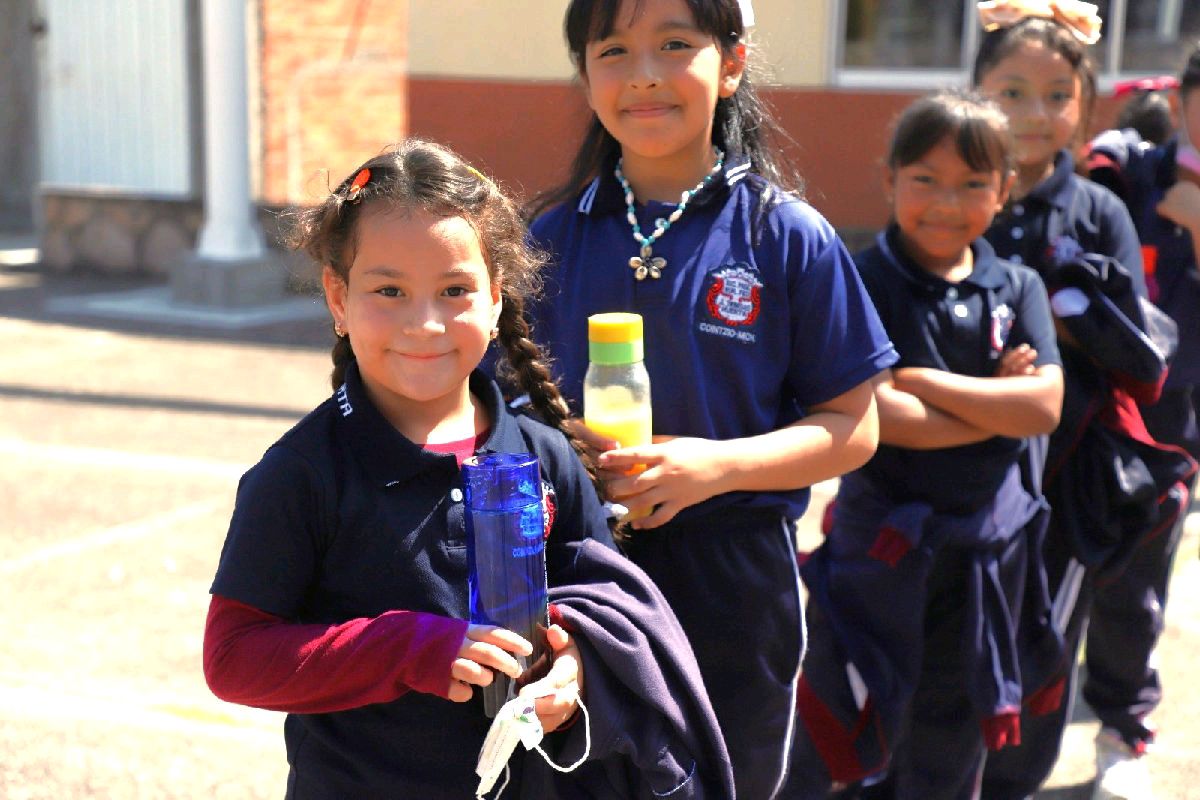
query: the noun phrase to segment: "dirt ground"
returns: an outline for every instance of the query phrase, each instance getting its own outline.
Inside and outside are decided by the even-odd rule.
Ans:
[[[273,440],[327,393],[326,330],[316,321],[222,333],[46,313],[47,299],[112,288],[0,266],[0,336],[7,344],[0,358],[0,602],[5,628],[0,650],[0,796],[9,800],[80,798],[261,798],[282,796],[285,777],[280,715],[227,705],[210,696],[200,672],[201,634],[211,581],[239,476]],[[1182,547],[1161,655],[1168,699],[1158,716],[1165,732],[1151,763],[1160,799],[1200,798],[1200,692],[1192,675],[1193,660],[1200,651],[1200,568],[1195,527]],[[1052,782],[1039,798],[1087,798],[1095,722],[1080,708]]]

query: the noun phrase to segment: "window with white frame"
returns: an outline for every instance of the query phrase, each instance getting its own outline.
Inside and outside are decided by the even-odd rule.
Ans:
[[[838,0],[836,82],[843,85],[923,87],[961,81],[971,65],[981,34],[975,0]],[[1124,75],[1178,73],[1188,53],[1200,42],[1200,2],[1196,0],[1095,0],[1104,23],[1102,40],[1090,50],[1104,83]]]
[[[1200,3],[1195,0],[1125,0],[1123,46],[1117,56],[1121,72],[1151,72],[1178,73],[1186,56],[1200,39]]]

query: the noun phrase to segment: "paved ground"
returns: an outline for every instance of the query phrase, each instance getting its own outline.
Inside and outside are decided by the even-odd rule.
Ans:
[[[252,798],[281,796],[285,773],[279,715],[226,705],[209,695],[200,673],[201,634],[208,589],[227,522],[237,478],[283,430],[327,393],[327,331],[321,322],[298,322],[221,332],[46,312],[47,302],[117,288],[111,279],[53,278],[0,263],[0,407],[0,603],[5,627],[0,650],[0,798]],[[1200,646],[1200,576],[1196,533],[1191,533],[1180,560],[1162,658],[1170,701],[1159,715],[1167,731],[1154,768],[1162,799],[1200,798],[1200,693],[1188,669]],[[1080,719],[1073,727],[1060,768],[1043,798],[1086,798],[1094,721]]]

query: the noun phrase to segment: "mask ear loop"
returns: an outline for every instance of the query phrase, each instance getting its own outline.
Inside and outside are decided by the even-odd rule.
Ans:
[[[539,744],[533,748],[551,768],[561,773],[569,773],[580,767],[590,756],[591,740],[590,719],[588,710],[580,698],[576,700],[583,714],[585,730],[585,745],[583,753],[575,763],[566,767],[560,766],[553,762]]]
[[[567,767],[562,767],[555,763],[539,744],[534,745],[532,749],[536,751],[551,768],[560,773],[569,773],[580,767],[590,757],[591,739],[590,718],[588,710],[580,698],[576,700],[584,716],[585,747],[582,755],[575,763]],[[493,800],[499,800],[511,780],[511,768],[505,764],[502,782],[494,795]],[[483,798],[484,794],[479,794],[476,798]]]

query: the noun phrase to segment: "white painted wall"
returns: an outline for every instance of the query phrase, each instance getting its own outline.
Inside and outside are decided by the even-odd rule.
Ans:
[[[562,81],[574,77],[561,31],[566,0],[410,0],[410,70],[414,77],[452,77],[478,79]],[[759,57],[768,71],[769,83],[789,86],[826,84],[832,61],[828,28],[834,19],[835,0],[752,0],[758,24],[752,38],[760,47]]]
[[[750,41],[758,47],[758,58],[767,71],[768,80],[763,84],[787,87],[826,86],[830,82],[834,60],[830,27],[836,21],[835,0],[753,0],[757,24]]]
[[[409,51],[410,74],[416,77],[458,77],[476,79],[519,80],[570,80],[574,75],[562,33],[562,24],[566,3],[562,0],[410,0]]]

